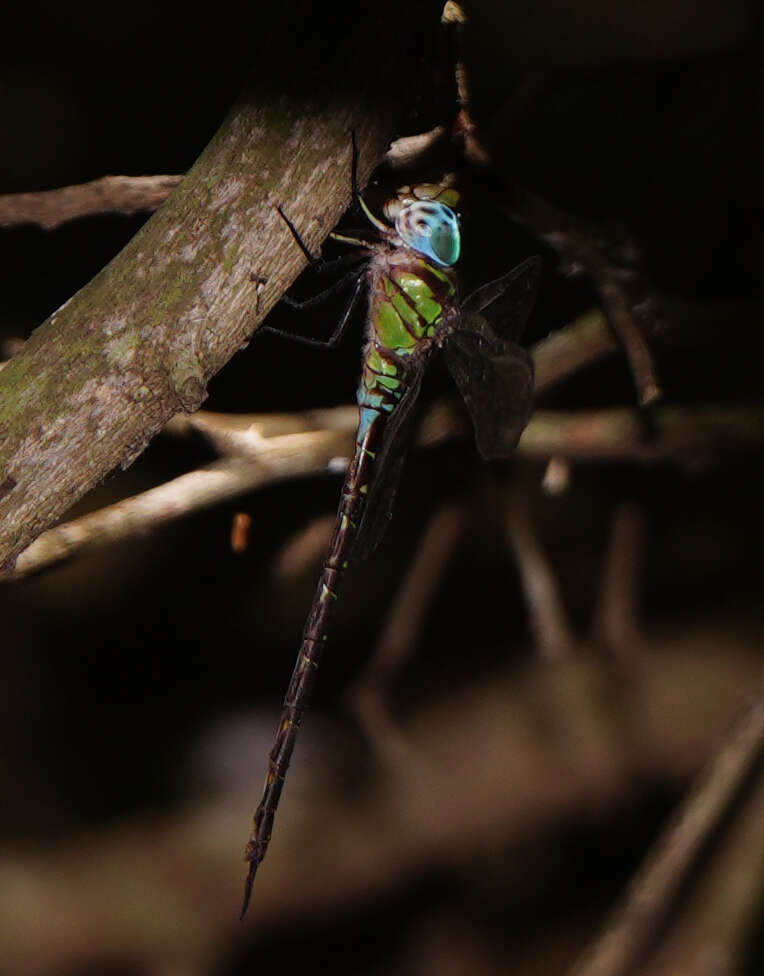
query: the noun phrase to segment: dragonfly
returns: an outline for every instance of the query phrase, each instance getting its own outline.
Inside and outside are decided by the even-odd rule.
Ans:
[[[506,458],[512,453],[529,418],[533,393],[533,362],[517,340],[532,309],[540,274],[541,259],[533,256],[461,301],[456,266],[461,255],[460,193],[450,180],[402,186],[383,208],[385,220],[376,217],[357,192],[353,151],[353,192],[371,226],[367,239],[333,233],[334,239],[356,246],[365,263],[350,305],[364,283],[368,294],[360,380],[357,389],[359,416],[354,453],[344,479],[334,532],[324,561],[270,755],[262,797],[254,815],[254,828],[244,851],[248,867],[241,918],[247,910],[256,873],[266,854],[286,774],[328,637],[343,578],[352,558],[367,557],[376,547],[388,523],[392,503],[415,426],[415,409],[426,370],[434,355],[442,354],[473,421],[478,451],[486,459]],[[282,213],[297,243],[313,261],[290,220]],[[335,344],[349,317],[347,312],[328,344]]]

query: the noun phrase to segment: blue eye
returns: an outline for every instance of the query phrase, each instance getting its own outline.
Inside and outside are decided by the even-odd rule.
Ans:
[[[457,216],[451,208],[442,203],[430,201],[416,201],[406,206],[398,213],[395,223],[396,231],[405,244],[444,267],[452,267],[460,256],[460,231]]]

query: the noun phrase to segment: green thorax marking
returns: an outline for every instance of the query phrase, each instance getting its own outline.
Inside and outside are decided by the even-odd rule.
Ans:
[[[432,337],[445,308],[456,300],[456,289],[453,272],[436,267],[424,259],[414,258],[409,261],[388,267],[379,277],[371,299],[371,323],[377,342],[398,355],[408,355],[421,340]]]

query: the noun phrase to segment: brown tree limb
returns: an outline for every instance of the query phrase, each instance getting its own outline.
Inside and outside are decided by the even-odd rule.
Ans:
[[[504,506],[505,528],[508,543],[513,552],[530,618],[530,626],[534,635],[539,656],[549,662],[559,662],[572,655],[576,645],[576,639],[560,591],[558,579],[542,546],[530,510],[530,500],[527,487],[521,483],[512,486]]]
[[[709,857],[700,876],[688,894],[688,900],[675,924],[650,959],[649,971],[644,976],[708,976],[710,963],[720,973],[756,972],[751,963],[761,931],[761,881],[764,876],[764,774],[758,773],[749,795],[735,814],[718,847]]]
[[[537,398],[560,382],[578,371],[617,350],[618,346],[601,311],[592,309],[568,325],[536,344],[532,351],[535,369],[534,388]]]
[[[35,224],[46,230],[51,230],[65,223],[82,217],[110,213],[115,213],[127,216],[140,212],[156,210],[183,180],[183,175],[153,175],[149,176],[107,176],[83,184],[68,186],[46,191],[0,195],[0,228],[26,224]]]
[[[655,431],[653,436],[647,437],[640,417],[634,409],[622,408],[588,411],[536,411],[525,432],[518,448],[518,454],[546,458],[557,455],[571,458],[632,461],[647,463],[670,461],[694,465],[706,465],[729,453],[755,449],[764,442],[764,413],[757,404],[736,406],[703,404],[699,406],[678,406],[658,408],[655,412]]]
[[[659,840],[632,882],[624,903],[614,914],[600,938],[573,970],[572,976],[629,976],[641,962],[657,935],[657,931],[673,904],[682,883],[751,771],[764,754],[764,694],[760,696],[721,748]]]
[[[437,31],[438,3],[406,6],[406,27],[396,59],[380,59],[373,73],[367,70],[364,39],[374,32],[380,12],[363,7],[347,22],[341,4],[309,10],[300,5],[299,37],[286,10],[280,28],[290,34],[289,46],[264,37],[257,77],[270,80],[242,97],[191,171],[166,203],[106,268],[43,324],[0,374],[0,535],[0,564],[11,564],[21,550],[117,464],[128,465],[177,410],[194,411],[204,401],[208,381],[251,336],[255,328],[306,263],[274,207],[283,203],[311,248],[317,248],[350,201],[350,131],[354,129],[360,152],[360,177],[365,180],[393,134],[394,118],[412,95],[412,79],[398,69],[409,45],[415,50],[422,31]],[[268,279],[259,297],[254,278]],[[312,32],[309,17],[322,19]]]

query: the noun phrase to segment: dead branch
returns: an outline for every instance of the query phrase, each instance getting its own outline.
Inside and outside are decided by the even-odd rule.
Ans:
[[[649,976],[674,976],[677,972],[687,976],[706,976],[711,971],[722,973],[750,972],[752,949],[761,933],[761,880],[764,875],[764,775],[758,773],[750,794],[741,805],[721,839],[718,850],[710,855],[702,873],[695,881],[680,915],[650,961]]]
[[[521,583],[540,657],[549,662],[563,660],[572,654],[577,643],[561,596],[557,578],[543,549],[534,525],[530,510],[530,501],[526,486],[518,484],[510,491],[504,506],[505,529],[508,543],[514,553],[516,565],[520,574]]]
[[[144,533],[164,523],[242,495],[266,484],[286,478],[325,471],[328,461],[339,452],[350,447],[349,437],[328,431],[304,434],[300,433],[271,438],[256,458],[231,456],[181,476],[152,489],[51,529],[40,535],[17,559],[15,569],[10,572],[0,570],[0,578],[21,578],[69,557],[138,534]]]
[[[638,652],[641,642],[639,622],[639,593],[643,564],[645,525],[645,517],[642,509],[632,503],[623,503],[612,517],[611,535],[605,562],[594,627],[599,642],[619,659],[625,668],[634,668],[638,661]]]
[[[679,811],[654,847],[646,862],[632,881],[624,905],[617,910],[600,938],[573,971],[574,976],[628,976],[641,961],[653,942],[685,879],[764,750],[764,696],[761,695],[719,751]]]
[[[658,408],[655,413],[655,431],[653,436],[647,436],[640,416],[634,409],[616,408],[597,411],[536,411],[525,432],[518,448],[518,454],[545,458],[560,456],[584,459],[617,460],[647,463],[670,461],[694,465],[710,464],[727,453],[754,449],[764,440],[764,414],[758,406],[704,405],[696,406]]]
[[[593,309],[535,345],[533,352],[535,372],[534,387],[536,396],[540,397],[552,387],[581,369],[617,350],[618,346],[609,329],[601,311]]]
[[[86,183],[46,191],[0,195],[0,228],[26,224],[35,224],[46,230],[51,230],[65,223],[82,217],[111,213],[128,216],[136,213],[156,210],[183,180],[183,175],[153,175],[149,176],[107,176]]]

